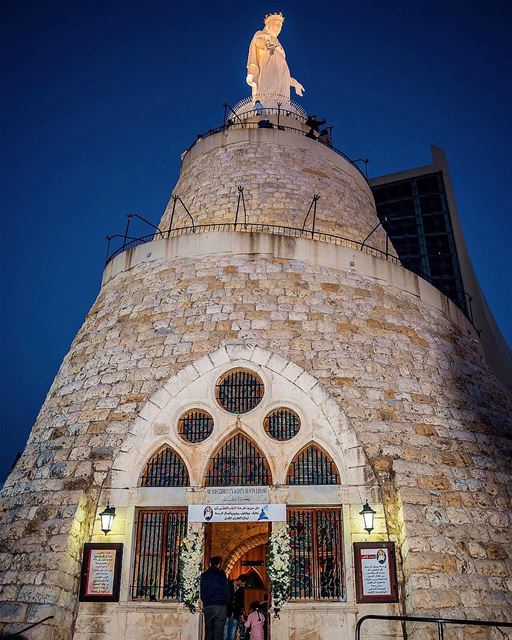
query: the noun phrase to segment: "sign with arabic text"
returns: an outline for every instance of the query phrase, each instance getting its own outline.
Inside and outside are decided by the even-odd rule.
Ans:
[[[376,542],[374,543],[354,543],[356,583],[356,599],[358,603],[394,602],[398,602],[398,593],[396,571],[395,551],[393,542]]]
[[[80,601],[105,601],[115,602],[119,600],[119,590],[123,544],[105,543],[85,543],[82,564],[80,591]]]
[[[203,504],[201,505],[189,505],[188,510],[188,522],[257,522],[286,521],[286,504]]]

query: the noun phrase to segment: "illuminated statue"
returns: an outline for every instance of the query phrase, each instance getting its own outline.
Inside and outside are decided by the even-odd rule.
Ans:
[[[286,60],[285,52],[277,37],[281,31],[284,19],[282,14],[273,13],[266,16],[264,22],[264,29],[255,33],[250,45],[247,66],[247,74],[246,81],[252,88],[252,94],[253,100],[269,98],[286,101],[290,101],[290,87],[294,87],[297,95],[302,96],[304,88],[298,81],[291,77]]]

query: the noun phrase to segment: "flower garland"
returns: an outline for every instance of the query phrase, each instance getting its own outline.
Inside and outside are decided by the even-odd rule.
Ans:
[[[283,606],[290,597],[291,575],[291,554],[290,537],[288,531],[288,527],[285,522],[273,523],[272,533],[269,538],[269,557],[267,573],[271,582],[272,590],[272,607],[275,617],[279,619],[279,614]]]
[[[200,593],[200,578],[202,570],[204,551],[204,533],[202,525],[199,523],[199,527],[193,527],[193,525],[189,525],[187,537],[183,539],[180,554],[181,569],[180,574],[181,600],[192,613],[195,613]]]

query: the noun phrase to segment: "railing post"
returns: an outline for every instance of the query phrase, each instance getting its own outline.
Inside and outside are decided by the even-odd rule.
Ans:
[[[438,620],[438,636],[439,640],[444,640],[444,626],[442,621]]]
[[[177,200],[179,200],[189,217],[192,223],[192,230],[194,234],[196,232],[195,225],[193,217],[186,206],[181,198],[182,197],[177,196]]]
[[[126,246],[127,236],[128,238],[128,233],[131,222],[132,216],[131,214],[127,214],[127,224],[125,230],[124,238],[123,243],[123,251]]]
[[[241,190],[241,194],[242,204],[244,212],[244,227],[247,227],[247,215],[245,202],[244,195],[244,189],[242,186]]]
[[[306,215],[304,219],[302,229],[300,230],[304,231],[305,229],[306,223],[308,219],[310,213],[313,206],[314,204],[316,210],[316,203],[315,199],[317,198],[316,194],[314,194],[310,206]]]
[[[52,616],[48,616],[41,620],[24,628],[24,629],[15,633],[9,633],[5,636],[3,636],[4,640],[9,640],[7,639],[18,637],[22,637],[21,634],[31,629],[40,625],[49,620],[54,618],[53,614]]]
[[[313,204],[313,216],[312,229],[312,233],[311,231],[312,238],[314,237],[316,220],[316,216],[317,202],[320,198],[320,196],[315,194],[314,193]]]
[[[179,196],[174,195],[172,196],[173,200],[173,206],[171,216],[170,225],[167,233],[168,237],[169,237],[172,230],[173,221],[175,212],[176,204],[178,197]]]
[[[235,217],[234,228],[235,232],[236,230],[237,225],[239,210],[241,198],[243,198],[243,189],[244,189],[242,185],[238,185],[238,197],[236,213]]]
[[[108,261],[110,248],[110,244],[112,237],[113,236],[107,235],[106,238],[107,242],[106,259],[105,257],[106,262]]]
[[[158,231],[163,238],[163,234],[160,228],[149,221],[145,218],[141,216],[138,214],[132,214],[132,217],[135,217]]]

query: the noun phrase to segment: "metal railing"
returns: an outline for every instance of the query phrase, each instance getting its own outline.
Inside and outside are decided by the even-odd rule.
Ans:
[[[261,105],[261,101],[265,102],[268,100],[280,105],[280,111],[289,111],[304,117],[305,119],[309,116],[302,106],[293,100],[283,100],[279,101],[279,98],[270,94],[260,94],[258,100]],[[254,106],[255,103],[252,97],[246,97],[241,100],[232,107],[224,102],[224,106],[229,108],[231,112],[241,116],[246,113],[243,109],[249,105]]]
[[[259,122],[246,122],[241,119],[239,120],[229,120],[221,126],[211,129],[204,133],[198,135],[196,139],[182,155],[182,162],[186,156],[198,142],[220,132],[239,129],[261,129],[286,131],[301,135],[306,137],[307,133],[301,128],[292,127],[273,123],[268,127],[261,127]],[[343,158],[350,164],[367,180],[365,173],[350,157],[340,150],[319,138],[313,138],[316,142],[330,149]],[[265,115],[265,111],[274,111],[274,109],[262,109],[261,116]]]
[[[119,254],[154,240],[187,235],[194,233],[204,233],[220,231],[237,231],[253,233],[266,233],[290,237],[314,239],[319,241],[346,247],[386,260],[398,265],[402,264],[397,257],[387,252],[351,239],[333,234],[300,228],[261,223],[213,223],[209,224],[181,227],[166,231],[160,231],[144,236],[136,238],[119,234],[108,236],[108,243],[106,261],[106,265]],[[117,237],[123,239],[123,245],[110,253],[110,242]]]
[[[10,638],[16,638],[21,636],[25,632],[31,630],[31,629],[40,625],[48,620],[52,619],[55,617],[52,615],[44,618],[35,623],[32,624],[19,631],[10,633],[5,636],[2,636],[2,640],[7,640]]]
[[[355,634],[355,640],[361,640],[361,628],[364,623],[369,620],[397,621],[406,623],[409,622],[429,623],[437,626],[438,640],[444,640],[444,636],[445,626],[464,626],[504,628],[512,628],[512,622],[469,620],[429,617],[407,616],[381,615],[366,615],[359,619],[356,625]]]
[[[135,238],[127,235],[117,234],[107,237],[108,242],[105,265],[122,253],[143,244],[159,239],[182,236],[194,233],[205,233],[219,231],[239,231],[253,233],[267,233],[289,237],[308,238],[356,250],[388,261],[397,265],[404,266],[398,257],[390,253],[365,244],[366,240],[361,242],[332,234],[321,232],[315,230],[260,223],[234,222],[236,223],[215,223],[200,225],[193,224],[189,226],[176,228],[165,231],[159,230],[151,234]],[[446,295],[439,286],[439,282],[428,274],[413,270],[417,275],[431,284],[442,293]],[[468,293],[464,292],[469,299],[468,311],[457,304],[458,307],[474,326],[474,322],[470,304],[471,300]],[[110,247],[111,241],[117,238],[124,240],[122,245],[111,252]],[[236,218],[238,220],[238,208]],[[413,271],[406,266],[408,270]]]
[[[238,113],[232,109],[229,105],[225,105],[226,112],[225,110],[224,123],[237,121],[239,122],[245,119],[253,117],[270,116],[277,116],[279,125],[281,116],[284,117],[296,120],[304,125],[307,120],[307,116],[301,114],[293,110],[282,107],[275,108],[263,107],[254,108],[250,110]]]

